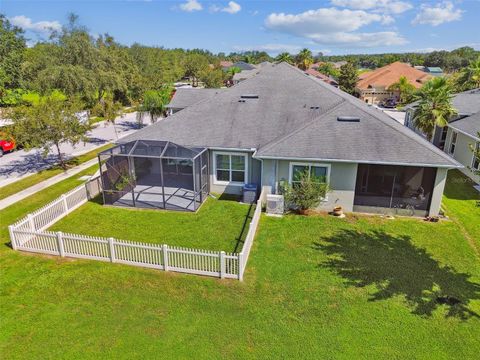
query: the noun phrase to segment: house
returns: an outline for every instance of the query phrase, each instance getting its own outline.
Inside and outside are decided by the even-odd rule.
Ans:
[[[254,77],[255,75],[259,73],[260,69],[254,68],[256,69],[249,70],[245,70],[234,74],[233,79],[232,77],[233,84],[237,84],[238,83],[241,81]]]
[[[220,66],[223,70],[227,70],[231,67],[233,66],[233,62],[225,60],[224,61],[220,61]]]
[[[305,73],[318,79],[323,81],[328,84],[333,86],[338,87],[338,82],[334,79],[333,78],[328,76],[321,73],[315,69],[311,67],[305,71]]]
[[[400,97],[399,96],[398,92],[390,89],[390,86],[398,81],[403,76],[407,78],[410,84],[411,84],[418,89],[427,81],[432,78],[432,76],[409,65],[409,64],[398,62],[393,63],[372,71],[361,74],[357,83],[356,89],[360,96],[361,100],[369,104],[378,104],[388,99]]]
[[[239,62],[235,62],[231,67],[236,67],[240,69],[241,71],[248,70],[253,70],[257,68],[258,67],[253,64],[247,63],[243,61],[237,61]]]
[[[102,178],[108,180],[103,194],[116,194],[116,202],[123,199],[130,204],[139,195],[147,193],[164,198],[163,207],[172,208],[184,200],[191,211],[197,209],[208,193],[241,194],[244,184],[253,183],[271,193],[279,193],[282,184],[295,184],[300,173],[308,171],[329,183],[331,190],[318,208],[328,210],[340,205],[347,211],[417,215],[438,215],[448,169],[461,167],[456,161],[427,141],[378,110],[370,107],[363,102],[286,63],[264,66],[259,74],[202,101],[196,103],[173,115],[121,139],[118,147],[101,154]],[[130,183],[120,174],[135,172]],[[126,154],[138,154],[139,158],[126,158]],[[113,188],[110,184],[118,184],[120,178],[122,186]],[[176,204],[165,204],[175,197]]]
[[[433,76],[438,77],[439,77],[444,75],[443,70],[439,67],[424,67],[424,69],[423,71]]]
[[[215,88],[178,88],[175,92],[169,104],[166,105],[167,111],[167,115],[171,115],[183,109],[200,101],[202,101],[215,95],[226,89],[221,88],[219,89]]]
[[[473,157],[471,146],[478,146],[479,139],[478,134],[480,131],[480,87],[479,89],[469,90],[455,95],[452,100],[452,104],[458,113],[454,118],[450,119],[448,126],[442,128],[437,126],[434,131],[432,139],[432,143],[439,148],[443,150],[464,166],[462,170],[464,173],[475,181],[480,183],[480,177],[472,172],[472,168],[478,169],[480,167]],[[412,103],[405,107],[406,111],[405,122],[406,126],[420,134],[423,135],[415,126],[413,121],[416,103]]]

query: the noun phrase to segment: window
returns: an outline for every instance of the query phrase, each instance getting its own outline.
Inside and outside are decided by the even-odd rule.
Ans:
[[[243,184],[247,182],[247,154],[216,153],[214,154],[215,178],[215,183],[222,184]]]
[[[451,142],[450,145],[449,149],[449,153],[453,155],[455,151],[455,149],[457,138],[457,132],[452,132]]]
[[[472,164],[472,168],[476,170],[480,170],[480,159],[474,155],[476,154],[480,154],[480,142],[477,142],[475,148],[475,152],[473,156]]]
[[[326,164],[321,164],[299,163],[290,163],[290,183],[294,186],[299,183],[300,177],[303,172],[308,171],[310,175],[314,175],[317,178],[319,178],[320,182],[325,183],[329,181],[330,171],[330,165]]]

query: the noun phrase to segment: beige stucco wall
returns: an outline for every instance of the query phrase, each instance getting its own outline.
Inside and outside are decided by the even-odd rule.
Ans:
[[[445,149],[445,151],[466,168],[460,169],[465,175],[469,177],[476,182],[480,184],[480,176],[474,174],[470,168],[472,166],[473,158],[473,153],[469,146],[475,144],[475,139],[472,138],[464,134],[457,132],[457,139],[454,152],[452,155],[450,152],[450,145],[451,145],[453,129],[449,127],[447,134]]]

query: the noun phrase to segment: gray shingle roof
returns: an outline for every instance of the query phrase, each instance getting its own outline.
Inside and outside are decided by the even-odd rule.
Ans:
[[[480,112],[475,114],[461,119],[450,123],[449,126],[454,129],[469,135],[477,139],[480,138],[479,134],[480,130]]]
[[[167,107],[168,108],[183,109],[196,103],[202,101],[218,94],[227,89],[195,88],[181,88],[177,89],[173,97]]]
[[[233,79],[235,81],[242,81],[250,78],[253,77],[258,74],[260,70],[258,69],[253,69],[251,70],[245,70],[234,74]]]
[[[371,108],[361,101],[285,63],[264,66],[257,76],[242,82],[208,99],[197,103],[167,118],[122,139],[122,143],[139,139],[168,140],[187,146],[198,146],[227,148],[256,149],[258,157],[267,156],[326,159],[362,162],[395,163],[455,167],[459,164],[424,139],[378,110]],[[337,122],[337,116],[359,116],[360,123]],[[241,97],[250,94],[249,98]],[[258,94],[258,98],[250,97]]]
[[[470,90],[456,94],[454,96],[452,102],[453,107],[457,109],[459,115],[470,115],[475,113],[480,112],[480,88],[478,89]],[[405,106],[405,110],[415,108],[417,102],[412,103]]]

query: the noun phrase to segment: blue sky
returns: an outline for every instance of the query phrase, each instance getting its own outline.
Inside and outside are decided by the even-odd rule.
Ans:
[[[31,43],[47,37],[50,28],[58,28],[65,23],[67,14],[73,12],[80,16],[80,21],[94,35],[109,32],[117,41],[128,45],[135,42],[165,47],[202,48],[215,52],[226,52],[248,50],[264,50],[275,56],[280,51],[296,52],[305,46],[315,53],[321,51],[326,54],[396,52],[450,49],[467,45],[480,50],[480,0],[415,1],[405,0],[346,0],[310,1],[277,0],[223,1],[186,0],[176,1],[154,0],[103,0],[98,1],[76,0],[45,1],[1,0],[0,9],[13,23],[24,28]]]

